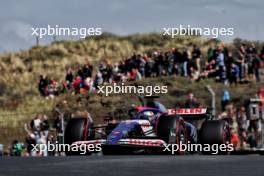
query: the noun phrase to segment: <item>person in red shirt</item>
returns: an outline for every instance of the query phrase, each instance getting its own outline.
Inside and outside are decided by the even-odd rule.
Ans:
[[[80,93],[81,84],[81,80],[82,81],[80,76],[77,76],[75,80],[73,82],[73,87],[75,91],[76,95],[78,93]]]

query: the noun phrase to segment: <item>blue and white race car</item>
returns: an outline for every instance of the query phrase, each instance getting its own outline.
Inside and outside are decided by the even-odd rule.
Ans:
[[[214,120],[211,114],[207,108],[189,108],[166,109],[165,106],[151,98],[145,97],[144,103],[140,106],[132,108],[128,113],[128,120],[109,122],[105,125],[97,126],[94,125],[90,116],[70,119],[65,130],[65,140],[66,144],[73,144],[77,145],[86,144],[101,144],[103,154],[151,154],[156,153],[163,154],[164,147],[170,144],[204,143],[209,144],[227,144],[230,140],[230,130],[228,124],[222,120]],[[183,154],[185,153],[179,150],[177,154]],[[76,154],[76,152],[67,152],[67,154]]]

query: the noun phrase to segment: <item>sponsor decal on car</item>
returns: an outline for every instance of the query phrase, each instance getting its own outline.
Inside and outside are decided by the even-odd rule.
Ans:
[[[164,141],[160,140],[144,139],[129,139],[128,143],[134,145],[150,146],[162,146],[164,145]]]
[[[207,110],[207,108],[180,108],[176,109],[168,109],[167,111],[168,115],[183,114],[205,114]]]

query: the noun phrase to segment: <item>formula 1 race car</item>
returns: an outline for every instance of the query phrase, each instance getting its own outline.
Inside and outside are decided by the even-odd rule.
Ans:
[[[90,116],[70,119],[66,126],[64,139],[66,144],[101,144],[103,154],[141,154],[158,153],[162,154],[166,145],[171,144],[185,144],[189,143],[212,144],[225,144],[230,142],[230,129],[227,123],[222,120],[214,120],[208,108],[190,108],[166,109],[163,104],[153,99],[158,97],[145,97],[141,98],[142,106],[134,107],[129,110],[128,114],[129,120],[125,120],[117,122],[112,120],[105,125],[96,126],[94,125]],[[76,154],[76,152],[66,152],[67,155]],[[185,152],[178,150],[177,154],[184,154]]]

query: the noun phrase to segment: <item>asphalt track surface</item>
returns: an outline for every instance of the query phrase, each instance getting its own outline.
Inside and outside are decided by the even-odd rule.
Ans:
[[[49,176],[57,175],[62,176],[72,176],[70,175],[78,176],[82,175],[93,176],[128,176],[132,175],[143,176],[165,176],[169,175],[180,176],[226,176],[224,175],[233,176],[264,176],[264,156],[258,155],[228,156],[205,156],[195,155],[193,156],[88,156],[66,157],[54,157],[40,158],[42,157],[34,158],[27,157],[18,158],[14,157],[4,158],[0,158],[0,175],[9,176],[7,175],[40,176],[42,175]]]

